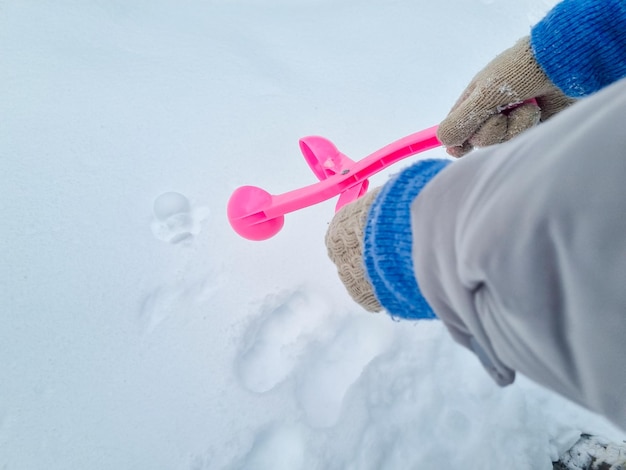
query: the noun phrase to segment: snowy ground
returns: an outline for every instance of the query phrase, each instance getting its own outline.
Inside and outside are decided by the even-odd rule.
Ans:
[[[331,139],[355,160],[402,136],[437,123],[479,67],[527,31],[555,1],[445,0],[437,2],[352,0],[58,0],[6,0],[0,6],[0,105],[4,118],[0,126],[0,193],[3,223],[0,241],[0,469],[256,469],[543,469],[583,431],[622,440],[623,435],[602,420],[520,378],[512,387],[497,389],[472,355],[454,344],[438,322],[408,323],[362,312],[347,298],[324,251],[323,236],[333,210],[333,201],[287,216],[284,230],[272,240],[255,244],[237,237],[227,224],[224,205],[239,184],[256,184],[278,194],[315,181],[298,152],[298,137],[317,133]]]

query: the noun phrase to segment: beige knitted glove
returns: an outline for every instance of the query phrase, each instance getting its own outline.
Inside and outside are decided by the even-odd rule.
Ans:
[[[378,312],[383,309],[375,296],[372,287],[367,279],[362,255],[363,249],[364,228],[367,220],[368,211],[380,189],[376,188],[356,201],[345,206],[336,213],[329,226],[326,234],[325,241],[329,257],[337,267],[339,276],[351,296],[357,303],[370,312]]]
[[[532,51],[529,36],[519,41],[511,48],[500,54],[475,76],[438,129],[438,137],[451,156],[460,157],[476,147],[482,147],[503,142],[559,112],[575,101],[566,96],[550,81],[537,62]],[[512,109],[505,108],[533,98],[537,99],[537,105],[526,103]]]

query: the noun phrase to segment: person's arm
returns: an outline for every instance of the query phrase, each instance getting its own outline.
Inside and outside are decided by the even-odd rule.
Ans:
[[[510,142],[473,153],[453,163],[424,187],[412,205],[413,258],[417,282],[429,304],[459,342],[475,352],[495,379],[502,385],[514,370],[606,417],[626,429],[626,238],[626,132],[626,78],[580,102],[557,117]]]
[[[326,242],[331,256],[338,268],[360,273],[347,286],[356,300],[373,299],[378,302],[371,310],[385,309],[391,316],[401,319],[441,319],[455,340],[475,353],[497,384],[510,385],[517,372],[600,414],[626,429],[626,220],[624,213],[626,206],[626,133],[622,132],[626,116],[626,78],[581,102],[549,122],[508,143],[480,151],[447,165],[441,160],[421,161],[400,173],[375,196],[346,206],[331,221]]]
[[[626,219],[622,216],[626,204],[623,177],[626,173],[626,133],[622,132],[626,116],[626,78],[586,99],[555,119],[507,144],[483,150],[433,172],[428,163],[421,162],[398,175],[365,204],[354,203],[344,207],[331,223],[326,241],[329,254],[340,270],[344,262],[357,264],[359,274],[347,289],[356,288],[382,304],[371,309],[385,309],[394,317],[415,319],[440,317],[458,342],[475,352],[493,378],[502,386],[512,382],[517,371],[626,427],[624,363],[626,338],[626,262]],[[346,243],[342,224],[357,220],[354,236]],[[530,48],[528,40],[520,49]]]

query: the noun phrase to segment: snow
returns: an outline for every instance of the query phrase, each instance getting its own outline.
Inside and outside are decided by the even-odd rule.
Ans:
[[[398,322],[362,311],[349,300],[324,252],[323,235],[333,212],[333,200],[287,216],[284,230],[271,240],[253,243],[239,238],[226,223],[225,203],[236,186],[253,183],[276,194],[312,183],[314,177],[299,154],[297,140],[312,133],[327,136],[349,157],[359,159],[398,138],[438,123],[475,71],[523,34],[555,1],[449,0],[444,2],[324,0],[185,0],[84,0],[8,0],[0,10],[0,102],[5,117],[0,128],[0,192],[3,222],[0,243],[0,469],[333,469],[476,468],[545,469],[584,432],[621,440],[624,435],[603,420],[520,377],[512,387],[498,389],[471,354],[453,343],[439,322]],[[372,177],[372,186],[384,182],[388,173]],[[439,149],[426,156],[444,156]]]

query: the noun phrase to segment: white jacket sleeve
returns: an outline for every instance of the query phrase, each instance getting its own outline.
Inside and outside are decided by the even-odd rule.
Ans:
[[[478,151],[448,166],[423,189],[412,205],[413,257],[417,280],[427,300],[458,342],[475,351],[494,379],[503,386],[513,381],[516,371],[604,416],[626,429],[626,79],[623,79],[508,143]]]

